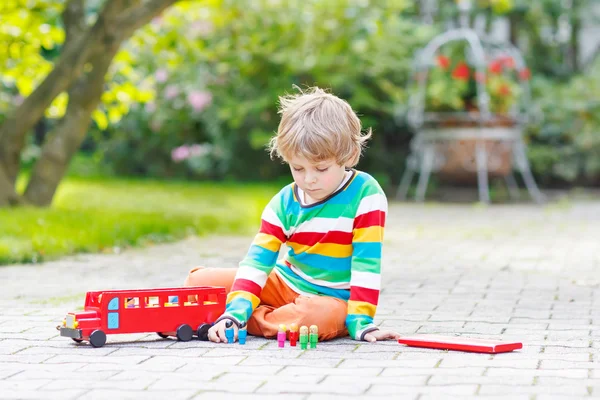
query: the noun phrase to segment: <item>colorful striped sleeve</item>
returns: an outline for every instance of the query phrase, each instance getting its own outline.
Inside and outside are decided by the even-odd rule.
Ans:
[[[227,297],[225,313],[217,321],[225,318],[234,320],[239,325],[243,322],[247,322],[254,310],[260,302],[260,295],[270,273],[276,263],[281,245],[287,241],[288,231],[286,227],[282,204],[281,192],[269,202],[263,211],[261,218],[261,225],[244,259],[240,262],[238,270],[230,292]]]
[[[383,238],[387,208],[387,200],[385,194],[373,179],[365,184],[354,222],[353,232],[350,298],[348,302],[348,312],[346,323],[350,336],[356,340],[364,340],[365,333],[379,329],[373,322],[379,297],[381,282],[380,268]]]

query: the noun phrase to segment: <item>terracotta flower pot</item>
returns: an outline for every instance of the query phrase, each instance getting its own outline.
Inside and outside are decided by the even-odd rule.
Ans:
[[[511,138],[516,138],[518,134],[518,129],[514,120],[503,116],[499,116],[481,126],[477,121],[454,120],[449,119],[442,122],[435,129],[435,135],[443,139],[436,141],[436,153],[438,157],[438,173],[441,180],[452,183],[473,184],[477,183],[477,172],[476,151],[478,142],[482,143],[486,151],[488,177],[505,177],[511,173],[513,161]]]

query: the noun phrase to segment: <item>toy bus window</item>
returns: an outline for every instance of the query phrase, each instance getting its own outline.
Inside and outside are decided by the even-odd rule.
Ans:
[[[177,296],[168,296],[167,300],[164,304],[165,307],[175,307],[179,306],[179,297]]]
[[[112,311],[114,310],[118,310],[119,308],[119,301],[118,297],[114,297],[109,301],[107,309]]]
[[[188,296],[187,297],[187,301],[184,302],[184,306],[196,306],[198,305],[198,301],[197,300],[199,296],[194,295],[190,295]]]
[[[160,306],[159,296],[151,296],[145,298],[145,307],[149,308],[158,307]]]
[[[203,304],[206,305],[218,304],[218,299],[217,294],[208,294],[204,300]]]
[[[128,297],[124,298],[124,307],[129,309],[134,308],[140,308],[140,301],[139,297]]]

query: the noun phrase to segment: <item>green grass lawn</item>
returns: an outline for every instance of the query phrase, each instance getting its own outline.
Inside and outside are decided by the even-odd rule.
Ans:
[[[45,209],[30,208],[0,209],[0,264],[36,262],[52,259],[65,255],[86,252],[111,252],[115,249],[176,240],[192,235],[201,235],[211,233],[237,233],[250,234],[258,229],[260,215],[264,206],[278,190],[277,186],[183,182],[179,183],[139,180],[66,178],[60,185],[51,208]]]

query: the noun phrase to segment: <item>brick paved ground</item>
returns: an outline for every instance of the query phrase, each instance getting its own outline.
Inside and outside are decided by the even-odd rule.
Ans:
[[[278,349],[275,341],[251,338],[246,346],[160,340],[154,335],[109,336],[107,346],[97,349],[59,337],[55,328],[66,312],[82,305],[86,290],[180,285],[189,267],[198,263],[210,266],[235,266],[249,245],[249,237],[202,238],[115,255],[81,256],[36,266],[0,267],[0,398],[114,399],[275,399],[286,393],[285,399],[376,398],[393,395],[400,398],[491,398],[530,399],[600,397],[600,203],[564,202],[540,208],[528,205],[495,206],[488,208],[466,205],[391,205],[386,236],[384,283],[377,323],[404,333],[433,333],[522,340],[525,348],[514,353],[489,355],[408,348],[393,342],[370,344],[341,340],[319,344],[318,350]]]

